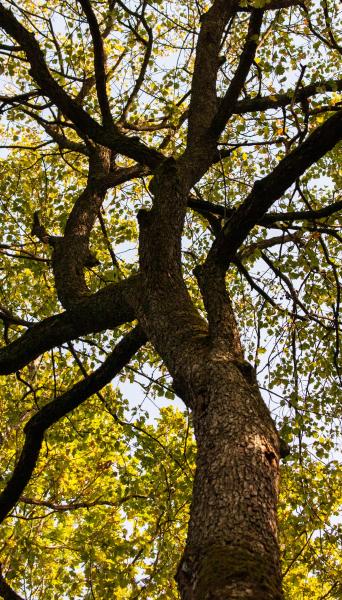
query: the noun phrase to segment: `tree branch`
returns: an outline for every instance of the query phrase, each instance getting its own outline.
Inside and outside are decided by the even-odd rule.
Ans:
[[[234,13],[236,3],[232,0],[215,0],[210,8],[201,18],[201,27],[198,38],[193,76],[192,80],[191,95],[189,110],[188,127],[188,148],[196,149],[196,147],[205,132],[206,134],[217,110],[216,84],[218,68],[220,64],[219,55],[221,40],[225,27],[229,19]]]
[[[30,479],[38,459],[45,431],[59,420],[76,408],[87,399],[106,385],[116,376],[132,357],[147,340],[143,330],[138,326],[121,340],[99,368],[90,375],[77,383],[69,390],[40,409],[28,422],[24,427],[25,441],[20,457],[14,469],[12,476],[0,496],[0,522],[2,522],[15,505]]]
[[[338,201],[318,210],[311,210],[297,211],[278,213],[268,213],[264,215],[255,223],[266,227],[276,223],[291,223],[298,220],[307,221],[314,221],[328,217],[338,212],[342,209],[342,201]],[[226,219],[230,219],[234,213],[236,209],[230,209],[218,204],[203,200],[196,199],[191,196],[188,200],[188,206],[201,214],[210,213]]]
[[[220,235],[215,241],[207,257],[208,262],[213,260],[221,265],[224,269],[228,268],[230,262],[238,249],[254,226],[262,219],[269,208],[310,166],[316,162],[335,146],[342,139],[342,110],[332,116],[319,127],[315,129],[307,139],[293,151],[282,159],[271,173],[254,184],[251,192],[246,199],[232,215],[225,225]]]
[[[284,107],[292,104],[294,91],[290,90],[281,94],[276,93],[271,95],[262,97],[248,98],[237,102],[234,108],[234,114],[242,114],[252,112],[259,112]],[[336,80],[322,81],[310,84],[297,90],[295,101],[296,103],[301,102],[316,94],[321,94],[327,92],[342,91],[342,79]]]
[[[319,219],[328,217],[342,210],[342,201],[338,201],[328,206],[315,210],[298,211],[279,213],[273,213],[265,214],[261,221],[258,223],[268,225],[277,222],[282,222],[291,223],[296,220],[311,221],[315,221]]]
[[[7,9],[0,3],[0,27],[18,42],[25,53],[30,65],[30,73],[44,94],[48,96],[64,114],[72,121],[82,134],[92,139],[97,143],[108,147],[152,168],[156,168],[162,161],[164,157],[161,153],[137,140],[122,134],[114,125],[111,130],[98,124],[80,105],[77,101],[68,95],[52,76],[46,64],[44,56],[36,39],[16,18],[11,11]]]
[[[107,77],[106,72],[106,57],[102,37],[96,17],[89,0],[78,0],[86,16],[88,23],[93,43],[94,57],[94,63],[95,77],[97,96],[101,112],[103,125],[113,130],[113,120],[111,112],[107,93],[106,84]]]
[[[281,245],[287,243],[295,243],[300,244],[303,237],[302,231],[296,233],[284,234],[270,238],[262,239],[245,247],[242,247],[240,252],[236,255],[239,260],[244,260],[255,253],[255,251],[264,249],[272,247],[276,245]]]
[[[138,77],[123,109],[120,122],[126,125],[126,119],[128,111],[133,101],[136,97],[143,83],[152,52],[153,42],[153,32],[144,15],[146,4],[144,1],[142,8],[142,13],[140,14],[129,9],[124,3],[119,0],[117,0],[118,3],[128,14],[133,15],[139,20],[137,27],[139,26],[139,22],[142,23],[147,33],[148,39],[146,40],[141,36],[136,29],[132,29],[138,41],[144,45],[145,47],[144,55]]]
[[[303,5],[303,0],[270,0],[269,2],[265,2],[265,4],[262,8],[265,10],[278,10],[288,8],[293,6],[297,6],[302,7]],[[254,10],[254,5],[247,3],[247,6],[239,7],[237,9],[238,12],[248,12]]]
[[[209,336],[214,348],[220,348],[232,358],[239,360],[244,358],[238,329],[230,297],[227,290],[224,271],[212,262],[207,269],[200,265],[195,268],[194,273],[197,279],[208,318],[209,326]]]
[[[6,581],[2,573],[1,564],[0,565],[0,596],[5,600],[25,600],[20,596],[18,595]]]
[[[238,66],[223,99],[219,101],[216,94],[217,74],[220,61],[219,56],[222,35],[227,22],[234,12],[235,3],[227,0],[222,4],[221,0],[216,1],[202,19],[202,25],[198,40],[194,71],[192,83],[188,122],[188,137],[186,150],[180,162],[185,166],[190,186],[194,185],[202,176],[215,159],[217,152],[217,139],[231,116],[254,59],[263,15],[263,10],[253,10],[250,17],[248,30]]]
[[[60,314],[49,317],[31,327],[24,335],[0,350],[0,374],[7,374],[17,371],[45,352],[68,341],[90,333],[94,333],[109,329],[113,329],[121,324],[134,321],[135,315],[126,298],[135,296],[139,287],[139,277],[135,276],[116,284],[110,285],[94,294],[83,299],[72,309]]]
[[[45,507],[50,509],[54,512],[65,512],[87,508],[87,509],[99,506],[117,507],[133,499],[149,499],[149,496],[140,494],[130,494],[119,499],[115,502],[98,499],[93,501],[73,502],[66,504],[58,504],[51,501],[40,500],[23,496],[20,497],[20,502],[22,502],[29,505]]]
[[[4,323],[18,325],[26,327],[31,327],[35,324],[33,323],[23,319],[16,316],[4,306],[0,305],[0,318]]]
[[[248,31],[243,49],[241,53],[238,66],[226,93],[222,100],[210,126],[210,133],[217,139],[223,130],[228,120],[234,112],[234,107],[240,94],[254,59],[258,43],[260,31],[262,23],[263,14],[263,10],[253,10],[250,17]]]
[[[58,297],[64,308],[68,309],[90,293],[85,280],[84,273],[85,266],[93,266],[98,263],[89,248],[89,237],[106,194],[98,190],[97,179],[107,176],[110,169],[111,151],[106,148],[97,146],[90,151],[87,184],[84,190],[78,197],[68,217],[63,236],[54,240],[52,262]]]

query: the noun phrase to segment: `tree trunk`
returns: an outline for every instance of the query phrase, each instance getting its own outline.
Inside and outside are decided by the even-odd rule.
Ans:
[[[282,600],[276,514],[279,468],[279,442],[275,427],[268,410],[260,394],[252,367],[248,363],[230,359],[217,353],[206,365],[203,379],[206,383],[202,391],[198,390],[193,399],[193,417],[197,448],[197,463],[186,548],[176,576],[182,600],[224,600],[237,599],[260,600]]]
[[[279,468],[279,438],[269,412],[260,394],[254,370],[244,359],[235,318],[225,280],[225,271],[212,260],[194,270],[208,318],[208,325],[194,307],[183,279],[181,267],[181,235],[189,190],[181,170],[171,161],[165,161],[150,188],[155,195],[154,209],[139,212],[140,238],[141,295],[137,297],[135,310],[145,331],[173,377],[174,388],[192,411],[197,447],[197,464],[186,548],[176,576],[182,600],[282,600],[276,516]]]

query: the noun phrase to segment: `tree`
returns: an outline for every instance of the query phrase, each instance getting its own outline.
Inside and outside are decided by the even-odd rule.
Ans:
[[[338,407],[341,292],[338,271],[340,247],[337,145],[342,136],[341,81],[338,76],[337,4],[324,0],[319,4],[295,0],[214,0],[208,4],[199,2],[95,0],[15,1],[0,2],[0,15],[3,91],[1,106],[4,143],[1,165],[3,288],[1,306],[4,344],[0,351],[0,373],[6,376],[1,394],[2,432],[2,486],[0,508],[4,536],[0,593],[5,598],[179,598],[183,600],[264,599],[298,598],[338,598],[337,534],[338,476],[334,446]],[[124,382],[136,380],[150,397],[166,397],[171,402],[156,416],[126,402],[127,385],[110,386],[116,375]],[[278,507],[279,463],[282,457],[284,494]],[[283,524],[280,548],[278,538],[277,507]],[[175,393],[185,408],[171,407]],[[280,549],[285,577],[282,585]]]

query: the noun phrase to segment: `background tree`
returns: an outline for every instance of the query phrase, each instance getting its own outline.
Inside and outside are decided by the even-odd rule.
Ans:
[[[215,0],[210,4],[198,2],[94,0],[0,2],[2,150],[1,169],[1,311],[3,346],[0,351],[2,433],[1,438],[2,489],[0,499],[2,525],[0,593],[5,598],[85,598],[215,600],[226,598],[280,599],[340,597],[338,565],[338,475],[335,447],[341,379],[339,317],[341,294],[338,267],[341,237],[337,144],[342,135],[337,2],[323,0],[321,4],[294,0]],[[283,494],[278,502],[279,459],[283,457]],[[278,543],[277,506],[281,528]]]

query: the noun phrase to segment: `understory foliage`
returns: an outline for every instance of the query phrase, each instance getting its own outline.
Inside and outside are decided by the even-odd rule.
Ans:
[[[181,158],[187,144],[189,109],[199,32],[210,3],[192,0],[53,0],[5,0],[0,3],[0,111],[1,115],[0,202],[0,290],[1,348],[0,435],[0,493],[13,478],[25,441],[25,425],[47,405],[60,398],[80,380],[87,379],[136,326],[135,315],[78,329],[78,323],[89,318],[59,294],[53,255],[79,196],[92,185],[101,198],[88,237],[91,259],[83,264],[88,296],[123,283],[139,272],[139,227],[136,212],[152,207],[156,169],[162,157]],[[0,528],[1,597],[10,598],[10,587],[23,599],[170,600],[180,598],[174,577],[186,538],[196,454],[190,411],[177,396],[166,365],[149,340],[143,339],[103,387],[91,388],[83,402],[48,424],[33,473]],[[341,258],[341,172],[338,159],[339,147],[334,144],[289,184],[247,233],[231,259],[226,282],[236,316],[246,359],[256,368],[259,385],[281,437],[291,452],[282,460],[279,518],[285,600],[339,598],[341,534],[338,514],[342,490],[337,441],[341,404],[341,288],[339,265]],[[224,98],[244,52],[252,14],[262,13],[261,30],[254,33],[254,55],[218,139],[215,158],[191,189],[182,238],[182,271],[193,303],[205,319],[207,315],[193,269],[204,262],[211,248],[258,180],[262,180],[332,118],[342,114],[338,1],[240,0],[227,21],[221,41],[216,86],[217,98]],[[37,322],[72,310],[76,333],[49,343],[26,361],[24,331],[35,331]],[[89,165],[91,155],[101,143],[112,153],[106,173],[98,175]],[[40,64],[44,60],[57,87],[74,103],[74,114],[56,92]],[[16,340],[22,340],[13,353],[13,368],[1,367]],[[118,130],[110,141],[110,122],[108,109]],[[38,331],[38,346],[49,330]],[[83,111],[95,121],[94,127],[84,118]]]

